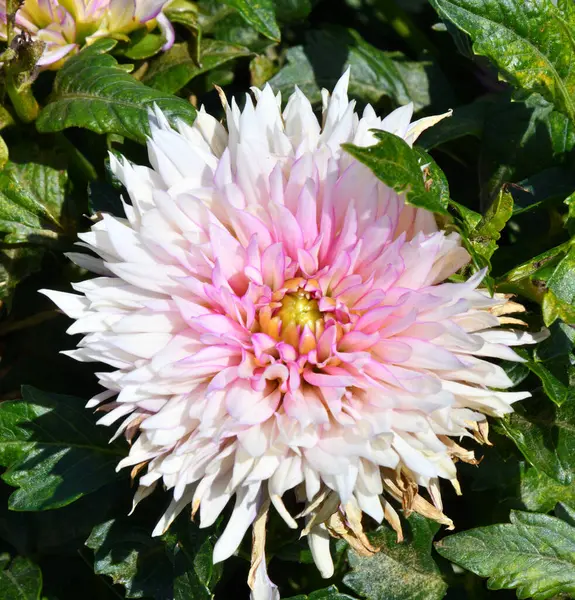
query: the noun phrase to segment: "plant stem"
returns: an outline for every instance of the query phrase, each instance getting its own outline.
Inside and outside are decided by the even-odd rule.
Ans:
[[[8,76],[6,82],[6,88],[15,111],[20,119],[25,123],[29,123],[35,120],[38,115],[40,107],[32,92],[31,86],[28,85],[22,86],[19,90],[15,83],[13,77]]]

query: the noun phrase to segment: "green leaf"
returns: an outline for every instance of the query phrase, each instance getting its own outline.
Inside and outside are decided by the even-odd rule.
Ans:
[[[500,234],[507,222],[511,218],[513,211],[513,198],[508,191],[502,189],[474,230],[470,242],[477,253],[489,261],[498,246],[497,242],[500,238]]]
[[[521,356],[526,359],[525,366],[539,378],[543,386],[543,389],[548,398],[552,400],[557,406],[561,406],[565,401],[575,401],[575,389],[572,388],[568,379],[568,367],[565,360],[560,359],[544,362],[531,358],[526,350],[518,350]]]
[[[221,575],[221,566],[212,564],[214,533],[197,529],[186,514],[185,523],[180,519],[162,538],[152,538],[149,530],[138,526],[131,518],[110,520],[95,527],[85,544],[94,551],[94,569],[97,574],[109,576],[113,582],[125,586],[127,598],[149,597],[158,600],[169,598],[176,600],[209,600],[213,598],[212,590]]]
[[[195,60],[188,43],[182,43],[176,44],[156,60],[153,63],[143,78],[143,82],[154,88],[170,93],[176,92],[182,88],[199,75],[216,68],[234,59],[251,55],[250,50],[244,47],[216,40],[202,40],[200,48],[200,65]]]
[[[568,502],[575,505],[575,483],[568,485],[561,485],[554,480],[543,473],[531,467],[526,467],[521,475],[520,488],[520,494],[521,500],[527,509],[531,511],[542,512],[548,512],[553,509],[559,501]]]
[[[40,600],[42,588],[42,574],[39,567],[27,558],[21,557],[16,557],[8,566],[9,557],[6,553],[0,556],[0,600]]]
[[[172,23],[179,23],[186,26],[192,31],[196,33],[199,31],[198,22],[199,12],[196,4],[187,0],[173,0],[163,8],[163,12]]]
[[[357,600],[354,598],[346,594],[340,593],[335,586],[331,586],[327,588],[315,591],[308,595],[300,595],[288,598],[285,600]]]
[[[571,245],[567,252],[556,265],[549,276],[545,279],[546,285],[546,292],[543,298],[542,305],[543,318],[546,325],[549,326],[558,319],[570,325],[575,325],[575,246]]]
[[[18,488],[9,499],[10,509],[23,511],[51,509],[67,505],[79,498],[117,479],[114,468],[125,452],[119,443],[108,444],[108,432],[96,427],[89,412],[84,408],[85,400],[76,397],[46,393],[35,388],[23,386],[23,400],[0,402],[0,464],[8,467],[2,478],[9,484]]]
[[[575,122],[575,71],[571,68],[575,59],[574,18],[572,14],[563,14],[548,0],[452,0],[429,0],[441,17],[452,22],[472,38],[475,53],[487,57],[494,62],[504,79],[519,88],[542,95]]]
[[[517,596],[521,599],[546,600],[558,594],[575,593],[575,528],[557,518],[541,514],[512,511],[510,517],[511,523],[481,527],[449,536],[434,545],[442,556],[482,577],[489,577],[488,588],[493,590],[517,588]]]
[[[148,87],[135,79],[122,68],[113,57],[107,54],[116,44],[115,40],[101,39],[88,46],[77,55],[67,61],[56,77],[50,101],[42,110],[36,122],[37,129],[42,133],[59,131],[69,127],[83,127],[98,133],[113,133],[124,136],[136,141],[144,142],[149,133],[148,112],[155,104],[161,109],[169,120],[175,123],[180,119],[191,124],[195,117],[196,112],[193,106],[184,100]]]
[[[409,529],[407,541],[398,544],[395,533],[387,526],[380,527],[369,539],[373,545],[381,548],[380,552],[370,557],[361,557],[350,550],[348,556],[351,570],[344,578],[344,583],[353,591],[363,597],[391,600],[440,600],[445,594],[447,587],[431,555],[433,537],[440,526],[414,513],[408,520]]]
[[[266,37],[274,41],[280,41],[281,34],[275,16],[274,0],[224,0],[225,4],[236,9],[246,22]]]
[[[573,305],[575,300],[575,246],[572,247],[559,263],[551,276],[547,281],[547,287],[554,293],[556,297],[568,304]]]
[[[549,402],[547,398],[534,393],[534,398],[525,401],[515,406],[515,412],[498,423],[505,434],[514,441],[516,445],[531,465],[563,485],[568,485],[575,482],[575,400],[571,398],[567,399],[560,407]]]
[[[412,205],[430,210],[437,213],[447,214],[447,204],[443,195],[441,186],[431,181],[431,185],[426,185],[421,169],[422,165],[419,159],[419,152],[413,149],[401,138],[393,134],[383,131],[378,131],[374,134],[380,142],[370,147],[359,147],[344,143],[342,147],[357,160],[369,167],[376,176],[387,185],[399,193],[405,193],[407,202]]]
[[[568,324],[575,324],[575,307],[559,298],[556,295],[552,290],[548,290],[543,298],[542,305],[542,313],[544,322],[546,326],[549,326],[559,319]]]
[[[270,84],[286,98],[292,93],[296,84],[314,104],[321,100],[320,92],[322,88],[332,89],[344,70],[351,66],[349,91],[350,95],[376,105],[383,97],[388,96],[398,105],[404,105],[413,100],[416,111],[430,104],[430,89],[431,77],[427,75],[434,65],[430,61],[414,62],[407,61],[400,53],[386,53],[367,43],[356,31],[339,27],[332,27],[310,32],[306,37],[305,47],[299,46],[291,47],[286,54],[287,64],[270,80]],[[449,102],[449,97],[444,89],[445,102]],[[439,75],[432,80],[439,81]]]
[[[66,159],[58,147],[53,147],[50,151],[42,150],[33,144],[29,144],[25,149],[19,147],[20,152],[0,170],[0,232],[5,233],[2,241],[9,244],[20,243],[52,243],[62,235],[75,233],[75,224],[69,209],[71,186],[68,176]]]
[[[148,32],[146,29],[140,29],[132,34],[129,46],[122,53],[123,55],[132,60],[140,60],[148,58],[158,53],[161,49],[166,40],[162,34]]]
[[[570,242],[566,242],[548,250],[518,265],[497,279],[498,288],[505,292],[520,293],[536,301],[541,303],[545,289],[545,282],[548,277],[542,276],[542,271],[547,271],[554,268],[565,254],[569,251],[570,246]]]

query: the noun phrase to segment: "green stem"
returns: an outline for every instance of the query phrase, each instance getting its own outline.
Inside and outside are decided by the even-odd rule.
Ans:
[[[6,81],[6,88],[15,111],[19,118],[25,123],[29,123],[33,121],[37,118],[40,109],[39,105],[34,96],[30,85],[22,86],[19,90],[13,79],[9,74]]]
[[[438,50],[424,32],[419,29],[411,17],[399,6],[395,2],[395,0],[376,0],[376,5],[381,11],[380,16],[394,29],[398,36],[402,38],[413,51],[419,54],[423,52],[427,52],[436,55],[438,54]]]

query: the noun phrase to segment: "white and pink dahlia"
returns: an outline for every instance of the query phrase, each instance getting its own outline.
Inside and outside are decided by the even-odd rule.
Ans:
[[[503,369],[490,359],[521,360],[509,346],[537,341],[529,332],[500,328],[501,324],[522,323],[505,315],[521,310],[520,305],[480,289],[482,271],[461,284],[445,281],[470,260],[457,234],[438,231],[433,214],[412,207],[340,147],[346,141],[363,147],[376,143],[370,129],[390,131],[412,144],[418,134],[441,117],[411,122],[412,105],[397,109],[382,121],[368,105],[360,119],[347,96],[349,73],[344,74],[331,96],[323,91],[323,124],[318,123],[308,100],[297,88],[284,110],[269,86],[247,97],[243,111],[224,100],[228,129],[201,110],[192,128],[182,122],[175,131],[158,110],[151,118],[150,168],[111,159],[114,171],[127,188],[132,204],[125,204],[126,219],[105,214],[80,243],[98,255],[74,254],[72,260],[100,276],[74,285],[80,295],[45,291],[75,321],[68,333],[86,335],[77,349],[66,353],[80,361],[102,361],[115,369],[98,374],[106,390],[87,404],[105,411],[101,424],[121,423],[118,430],[132,442],[129,455],[119,465],[140,474],[134,505],[161,483],[174,497],[153,533],[162,534],[180,511],[189,506],[203,528],[212,525],[229,502],[235,503],[228,522],[213,551],[215,563],[233,555],[249,527],[254,524],[254,556],[250,581],[256,598],[278,597],[264,570],[265,519],[270,503],[292,529],[302,525],[318,567],[326,578],[334,572],[329,550],[329,534],[347,539],[359,552],[374,552],[361,527],[362,511],[379,523],[386,518],[401,536],[399,518],[389,499],[450,525],[442,510],[439,481],[444,478],[457,487],[455,460],[474,458],[451,439],[466,436],[486,440],[486,415],[502,416],[529,393],[500,391],[513,385]],[[282,498],[293,491],[302,513],[290,514]]]
[[[157,25],[163,33],[165,41],[162,49],[166,50],[173,44],[175,37],[173,27],[165,15],[161,12],[167,0],[24,0],[15,15],[15,33],[27,32],[33,39],[44,43],[44,51],[38,63],[39,67],[45,69],[59,68],[63,61],[83,47],[102,37],[110,37],[128,41],[127,35],[140,28],[154,29]],[[0,40],[7,40],[7,0],[0,0]]]

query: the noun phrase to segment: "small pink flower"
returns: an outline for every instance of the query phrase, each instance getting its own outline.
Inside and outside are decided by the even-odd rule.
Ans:
[[[128,34],[141,27],[152,27],[156,24],[164,34],[165,42],[162,49],[166,50],[173,45],[175,37],[172,25],[161,11],[168,0],[25,0],[16,13],[16,32],[25,31],[31,34],[33,39],[44,42],[45,46],[44,52],[38,63],[39,67],[52,69],[61,67],[62,61],[86,45],[101,37],[127,38]],[[0,0],[0,40],[7,40],[6,21],[6,0]]]
[[[513,383],[493,358],[521,361],[510,346],[535,342],[538,337],[527,332],[500,328],[520,306],[480,289],[483,271],[460,284],[445,280],[470,261],[457,234],[439,231],[432,213],[412,207],[340,147],[345,141],[365,147],[376,142],[371,129],[390,131],[410,142],[441,116],[410,123],[412,106],[401,107],[382,120],[369,105],[359,118],[347,96],[349,72],[340,79],[331,97],[324,91],[323,122],[320,126],[307,99],[297,88],[283,111],[269,86],[247,98],[244,109],[226,103],[227,129],[202,110],[192,128],[181,122],[176,132],[158,110],[152,117],[148,149],[152,169],[111,158],[115,172],[130,193],[125,220],[107,215],[82,237],[82,245],[99,255],[73,254],[71,259],[100,276],[74,285],[80,295],[45,291],[75,321],[68,332],[86,334],[77,349],[66,353],[79,361],[99,361],[114,367],[98,375],[106,391],[88,402],[106,412],[99,422],[106,425],[120,421],[118,432],[135,441],[119,467],[144,466],[134,506],[160,484],[172,491],[173,500],[153,532],[161,535],[184,507],[198,514],[201,528],[212,525],[230,500],[235,504],[231,517],[213,552],[215,563],[231,556],[254,521],[256,544],[250,581],[256,598],[278,598],[277,591],[266,577],[264,550],[266,509],[271,503],[291,529],[301,526],[281,500],[291,489],[303,505],[304,529],[322,576],[332,576],[329,534],[342,536],[363,553],[374,552],[360,527],[362,512],[379,522],[386,519],[400,532],[399,518],[388,498],[403,499],[415,510],[450,525],[441,508],[440,478],[457,485],[455,459],[473,457],[451,438],[485,437],[486,415],[502,416],[529,393],[500,391]],[[428,490],[433,506],[416,493],[417,485]]]

